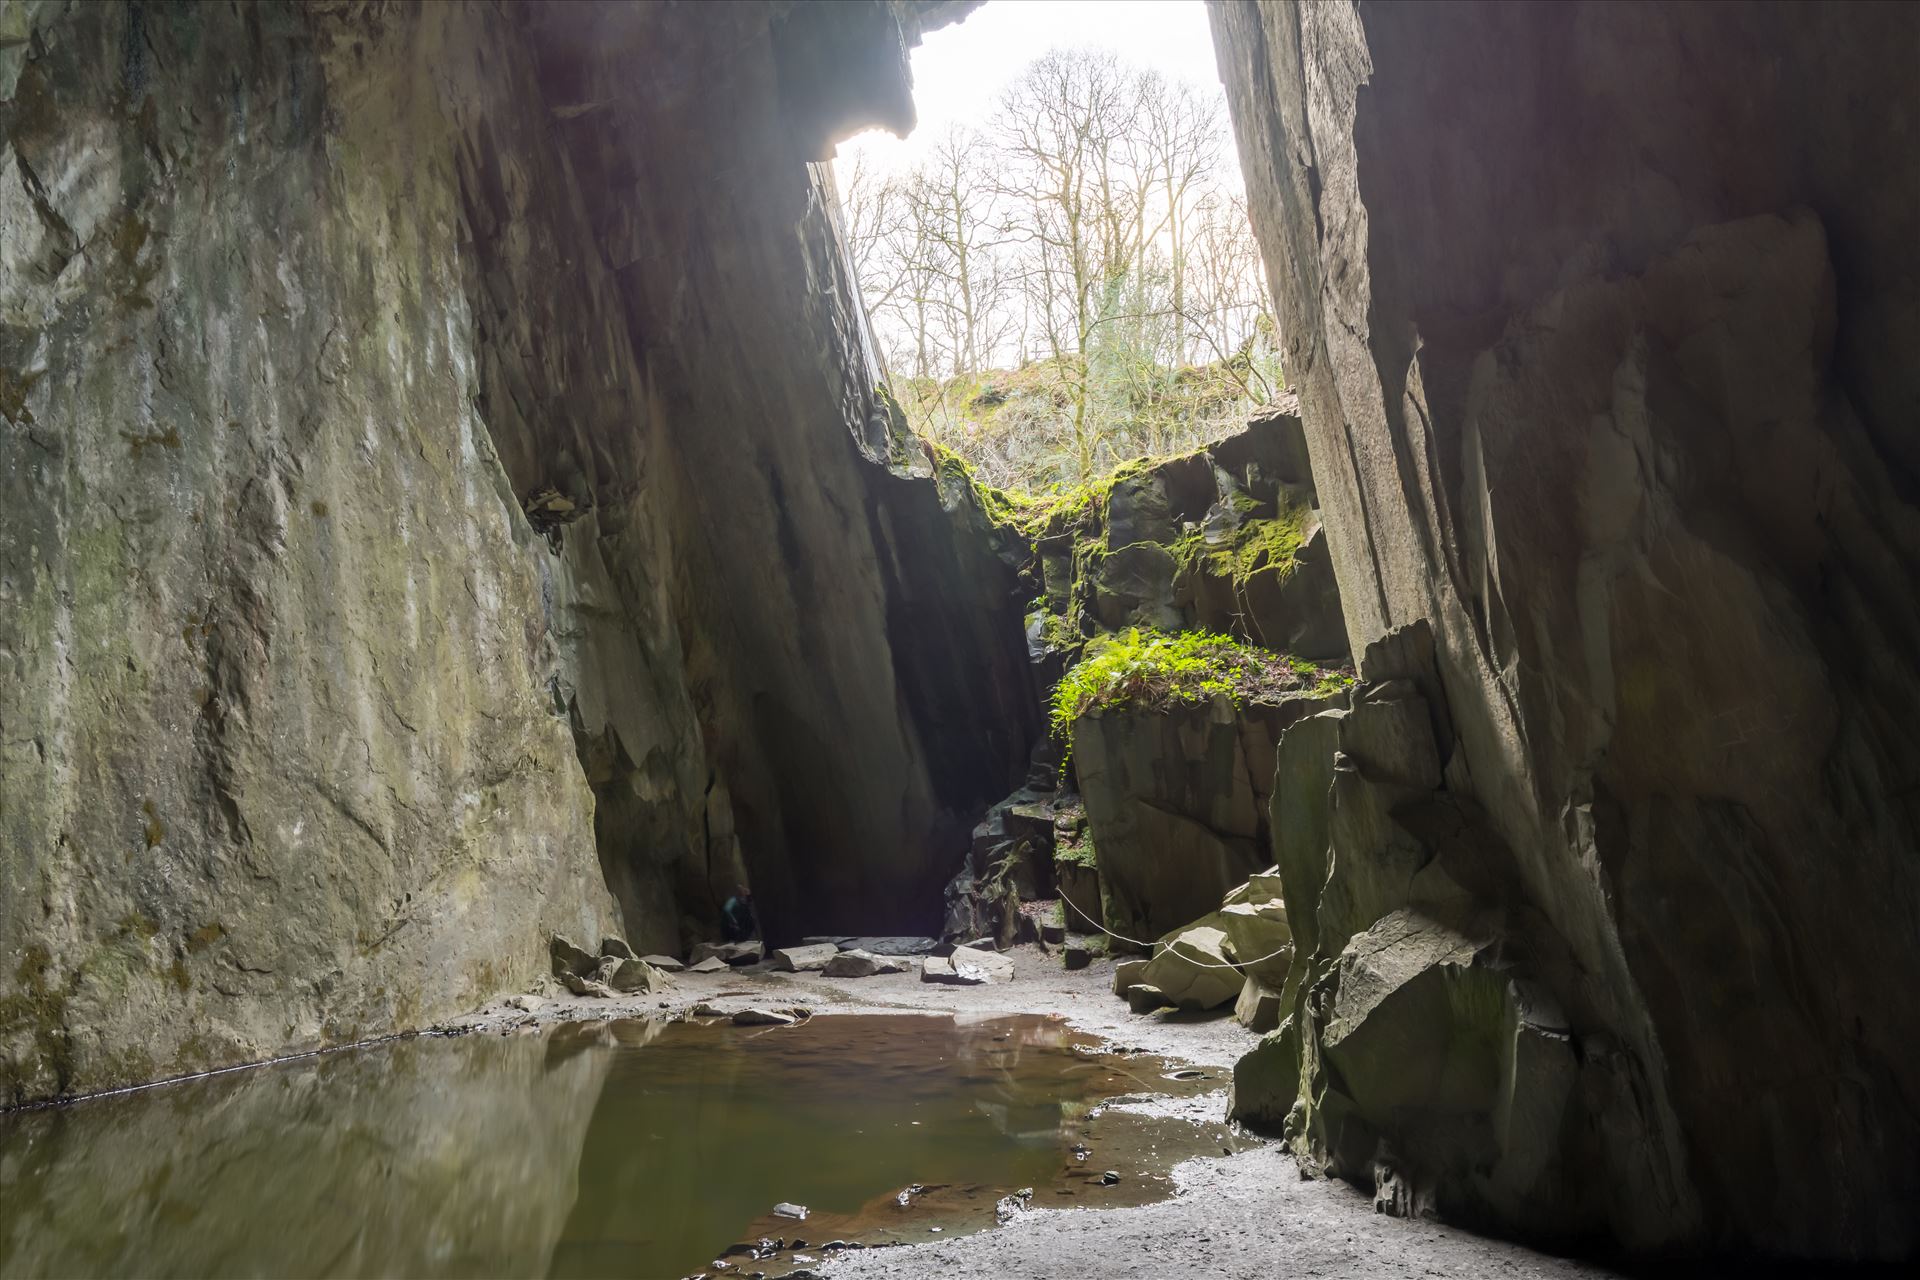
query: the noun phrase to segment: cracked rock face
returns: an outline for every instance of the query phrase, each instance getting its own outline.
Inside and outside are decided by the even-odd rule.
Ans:
[[[1732,1247],[1807,1256],[1900,1257],[1914,1250],[1920,1131],[1920,1002],[1912,998],[1920,725],[1916,407],[1920,210],[1905,162],[1920,104],[1908,65],[1919,38],[1911,12],[1873,12],[1830,26],[1801,11],[1741,5],[1635,10],[1604,6],[1269,4],[1216,6],[1211,12],[1256,222],[1275,290],[1346,617],[1369,697],[1411,680],[1432,724],[1432,759],[1395,749],[1422,735],[1345,722],[1328,818],[1331,875],[1310,850],[1278,849],[1291,909],[1313,902],[1293,933],[1318,951],[1275,1044],[1292,1060],[1261,1082],[1305,1153],[1409,1208],[1451,1195],[1503,1230],[1610,1236],[1634,1248]],[[1353,971],[1347,943],[1404,907],[1494,931],[1505,959],[1562,1007],[1582,1068],[1562,1114],[1581,1117],[1553,1205],[1460,1174],[1461,1142],[1434,1141],[1439,1107],[1397,1105],[1359,1061],[1332,1072],[1325,1015]],[[1345,1115],[1368,1120],[1383,1154],[1342,1149]],[[1437,877],[1423,889],[1393,871],[1425,866]],[[1423,1020],[1450,1004],[1422,996]]]
[[[405,59],[361,66],[290,10],[261,9],[244,25],[171,12],[42,5],[6,102],[0,294],[0,774],[0,1100],[150,1078],[406,1026],[451,1012],[540,972],[547,929],[596,937],[614,926],[594,851],[589,792],[543,686],[552,661],[526,522],[500,498],[505,478],[472,401],[478,391],[449,184],[414,169],[411,147],[433,143],[431,112],[413,139],[353,99],[405,100]]]
[[[0,1101],[104,1087],[426,1024],[535,978],[552,932],[676,952],[716,932],[718,905],[747,879],[769,933],[929,929],[973,814],[1017,779],[1039,720],[1008,567],[899,439],[876,386],[819,159],[841,129],[909,120],[904,42],[965,6],[370,5],[340,0],[307,6],[8,5],[0,16],[0,948]]]

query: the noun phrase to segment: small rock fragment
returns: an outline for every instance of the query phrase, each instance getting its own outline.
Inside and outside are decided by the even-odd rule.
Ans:
[[[1171,1006],[1173,1002],[1158,988],[1144,983],[1140,983],[1131,987],[1126,994],[1127,1002],[1131,1011],[1137,1014],[1151,1013],[1159,1009]]]
[[[688,967],[688,971],[697,974],[706,974],[726,971],[729,967],[726,962],[715,956],[710,956],[695,962]]]
[[[733,1014],[732,1019],[735,1025],[748,1026],[792,1026],[799,1020],[792,1014],[786,1011],[757,1008],[747,1008]]]
[[[1091,962],[1091,952],[1086,946],[1079,944],[1067,944],[1063,950],[1063,960],[1065,969],[1072,971],[1088,968]]]
[[[802,1220],[808,1217],[809,1211],[807,1207],[789,1202],[780,1202],[773,1207],[772,1212],[773,1216]]]
[[[818,971],[824,969],[828,962],[840,953],[835,943],[821,943],[774,950],[772,958],[777,969],[790,972]]]
[[[592,978],[588,978],[572,973],[567,973],[563,978],[564,983],[573,994],[603,998],[614,998],[615,992],[604,983]]]
[[[529,1013],[537,1013],[544,1005],[545,1001],[537,996],[529,994],[520,994],[508,998],[505,1003],[508,1007]]]
[[[1040,925],[1040,935],[1043,942],[1056,945],[1065,942],[1066,932],[1064,924],[1052,923]]]
[[[996,1220],[1003,1226],[1028,1208],[1035,1192],[1029,1186],[1001,1199],[996,1203]]]
[[[1103,1172],[1100,1178],[1101,1185],[1114,1185],[1121,1181],[1121,1175],[1116,1171],[1112,1170],[1108,1170]]]

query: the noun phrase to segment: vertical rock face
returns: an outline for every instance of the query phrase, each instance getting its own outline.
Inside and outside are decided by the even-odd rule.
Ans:
[[[1262,4],[1211,10],[1254,213],[1275,290],[1352,641],[1365,681],[1420,686],[1440,774],[1332,786],[1329,892],[1369,847],[1435,867],[1452,883],[1319,904],[1320,1014],[1275,1036],[1301,1092],[1299,1141],[1403,1208],[1471,1180],[1449,1165],[1480,1139],[1435,1128],[1441,1102],[1395,1098],[1368,1066],[1364,1018],[1340,985],[1367,967],[1356,936],[1396,909],[1445,917],[1448,972],[1492,965],[1517,983],[1504,1014],[1450,976],[1373,1007],[1413,1018],[1512,1035],[1506,1077],[1566,1085],[1548,1059],[1564,1033],[1578,1049],[1579,1079],[1553,1106],[1568,1181],[1552,1207],[1483,1181],[1468,1201],[1506,1230],[1601,1231],[1640,1249],[1720,1244],[1797,1255],[1904,1256],[1920,1242],[1904,1206],[1920,1195],[1920,1002],[1912,998],[1920,901],[1920,721],[1919,488],[1920,197],[1911,163],[1920,27],[1911,11],[1859,8],[1838,24],[1789,7]],[[1313,1106],[1316,1086],[1364,1112],[1390,1161],[1341,1150],[1340,1117]],[[1528,1138],[1493,1180],[1551,1165],[1538,1115],[1516,1129]],[[1432,663],[1405,659],[1428,636]]]
[[[0,14],[0,880],[0,1100],[115,1084],[421,1024],[541,973],[548,930],[672,950],[716,927],[717,904],[750,872],[768,929],[930,927],[974,812],[1012,784],[1038,726],[1011,570],[980,539],[964,495],[941,492],[881,406],[821,169],[835,131],[912,122],[902,39],[965,6],[389,6],[340,3],[222,7],[26,4]]]
[[[578,174],[596,249],[613,274],[677,461],[672,490],[659,495],[685,512],[671,583],[687,668],[710,758],[732,791],[734,823],[771,931],[937,928],[939,888],[963,853],[972,819],[1019,776],[1038,718],[1018,628],[1013,574],[955,519],[916,450],[907,450],[878,395],[862,315],[839,239],[828,171],[808,164],[830,154],[831,131],[911,120],[898,32],[888,6],[707,6],[697,14],[659,6],[556,6],[535,9],[527,25],[556,122],[550,135]],[[899,79],[875,86],[854,115],[844,98],[847,68],[879,65]],[[893,31],[891,63],[869,47],[875,31]]]
[[[233,13],[42,5],[24,42],[5,49],[0,260],[0,595],[0,955],[0,1099],[136,1080],[419,1023],[535,975],[548,927],[594,936],[614,919],[594,853],[590,796],[545,686],[553,663],[531,530],[515,505],[473,399],[478,389],[456,228],[460,217],[435,109],[406,53],[368,60],[348,46],[354,35],[270,6]]]

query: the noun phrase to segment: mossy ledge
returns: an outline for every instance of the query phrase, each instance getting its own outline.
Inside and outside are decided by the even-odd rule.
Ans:
[[[1327,697],[1353,684],[1352,672],[1317,665],[1207,631],[1162,632],[1133,628],[1089,641],[1080,660],[1063,674],[1051,696],[1050,721],[1054,732],[1071,755],[1074,725],[1088,713],[1124,706],[1153,710],[1178,705],[1204,703],[1223,696],[1236,707],[1249,702],[1276,702],[1289,697]]]

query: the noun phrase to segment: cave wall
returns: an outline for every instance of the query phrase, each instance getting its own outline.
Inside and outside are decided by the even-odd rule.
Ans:
[[[1920,18],[1897,6],[1214,4],[1210,11],[1257,230],[1273,285],[1351,635],[1367,681],[1431,675],[1430,706],[1469,899],[1498,922],[1504,965],[1544,984],[1563,1009],[1584,1072],[1556,1141],[1592,1157],[1563,1190],[1581,1203],[1567,1222],[1639,1249],[1731,1248],[1798,1256],[1902,1257],[1920,1244],[1905,1205],[1920,1197],[1920,1003],[1912,999],[1920,902],[1920,681],[1912,656],[1920,650],[1920,433],[1920,176],[1911,141],[1920,125]],[[1327,1073],[1324,1029],[1300,1048],[1303,1083],[1364,1092],[1360,1069]],[[1443,864],[1405,789],[1393,792],[1394,821]],[[1433,642],[1430,666],[1403,658],[1414,625]],[[1510,1200],[1501,1229],[1540,1227]]]
[[[424,32],[386,28],[379,49],[357,18],[280,7],[48,5],[8,11],[28,25],[1,54],[0,414],[0,753],[0,1101],[134,1081],[420,1024],[535,977],[548,928],[595,937],[616,921],[595,855],[591,796],[546,686],[554,664],[533,534],[512,496],[481,417],[446,119],[419,71]]]
[[[821,160],[837,134],[870,123],[910,126],[906,42],[966,5],[388,5],[10,5],[0,18],[0,911],[0,1102],[113,1085],[423,1025],[535,979],[549,930],[676,950],[715,928],[717,903],[750,873],[770,933],[930,925],[975,813],[1018,779],[1038,723],[1012,569],[993,553],[964,494],[942,493],[879,397]]]
[[[712,760],[732,792],[733,816],[764,923],[775,939],[812,931],[936,931],[940,887],[958,864],[979,811],[1017,782],[1040,723],[1017,614],[1024,605],[1011,567],[994,555],[964,494],[939,493],[926,460],[876,391],[879,373],[839,233],[827,159],[835,135],[873,124],[904,129],[912,120],[901,30],[887,4],[707,6],[698,19],[664,6],[604,7],[584,23],[579,5],[534,8],[527,21],[548,98],[564,116],[554,132],[578,172],[601,256],[615,275],[659,411],[670,423],[689,520],[674,561],[674,590],[689,676]],[[632,69],[665,47],[676,51],[659,75],[637,79]],[[874,88],[850,102],[846,86],[872,79]]]

